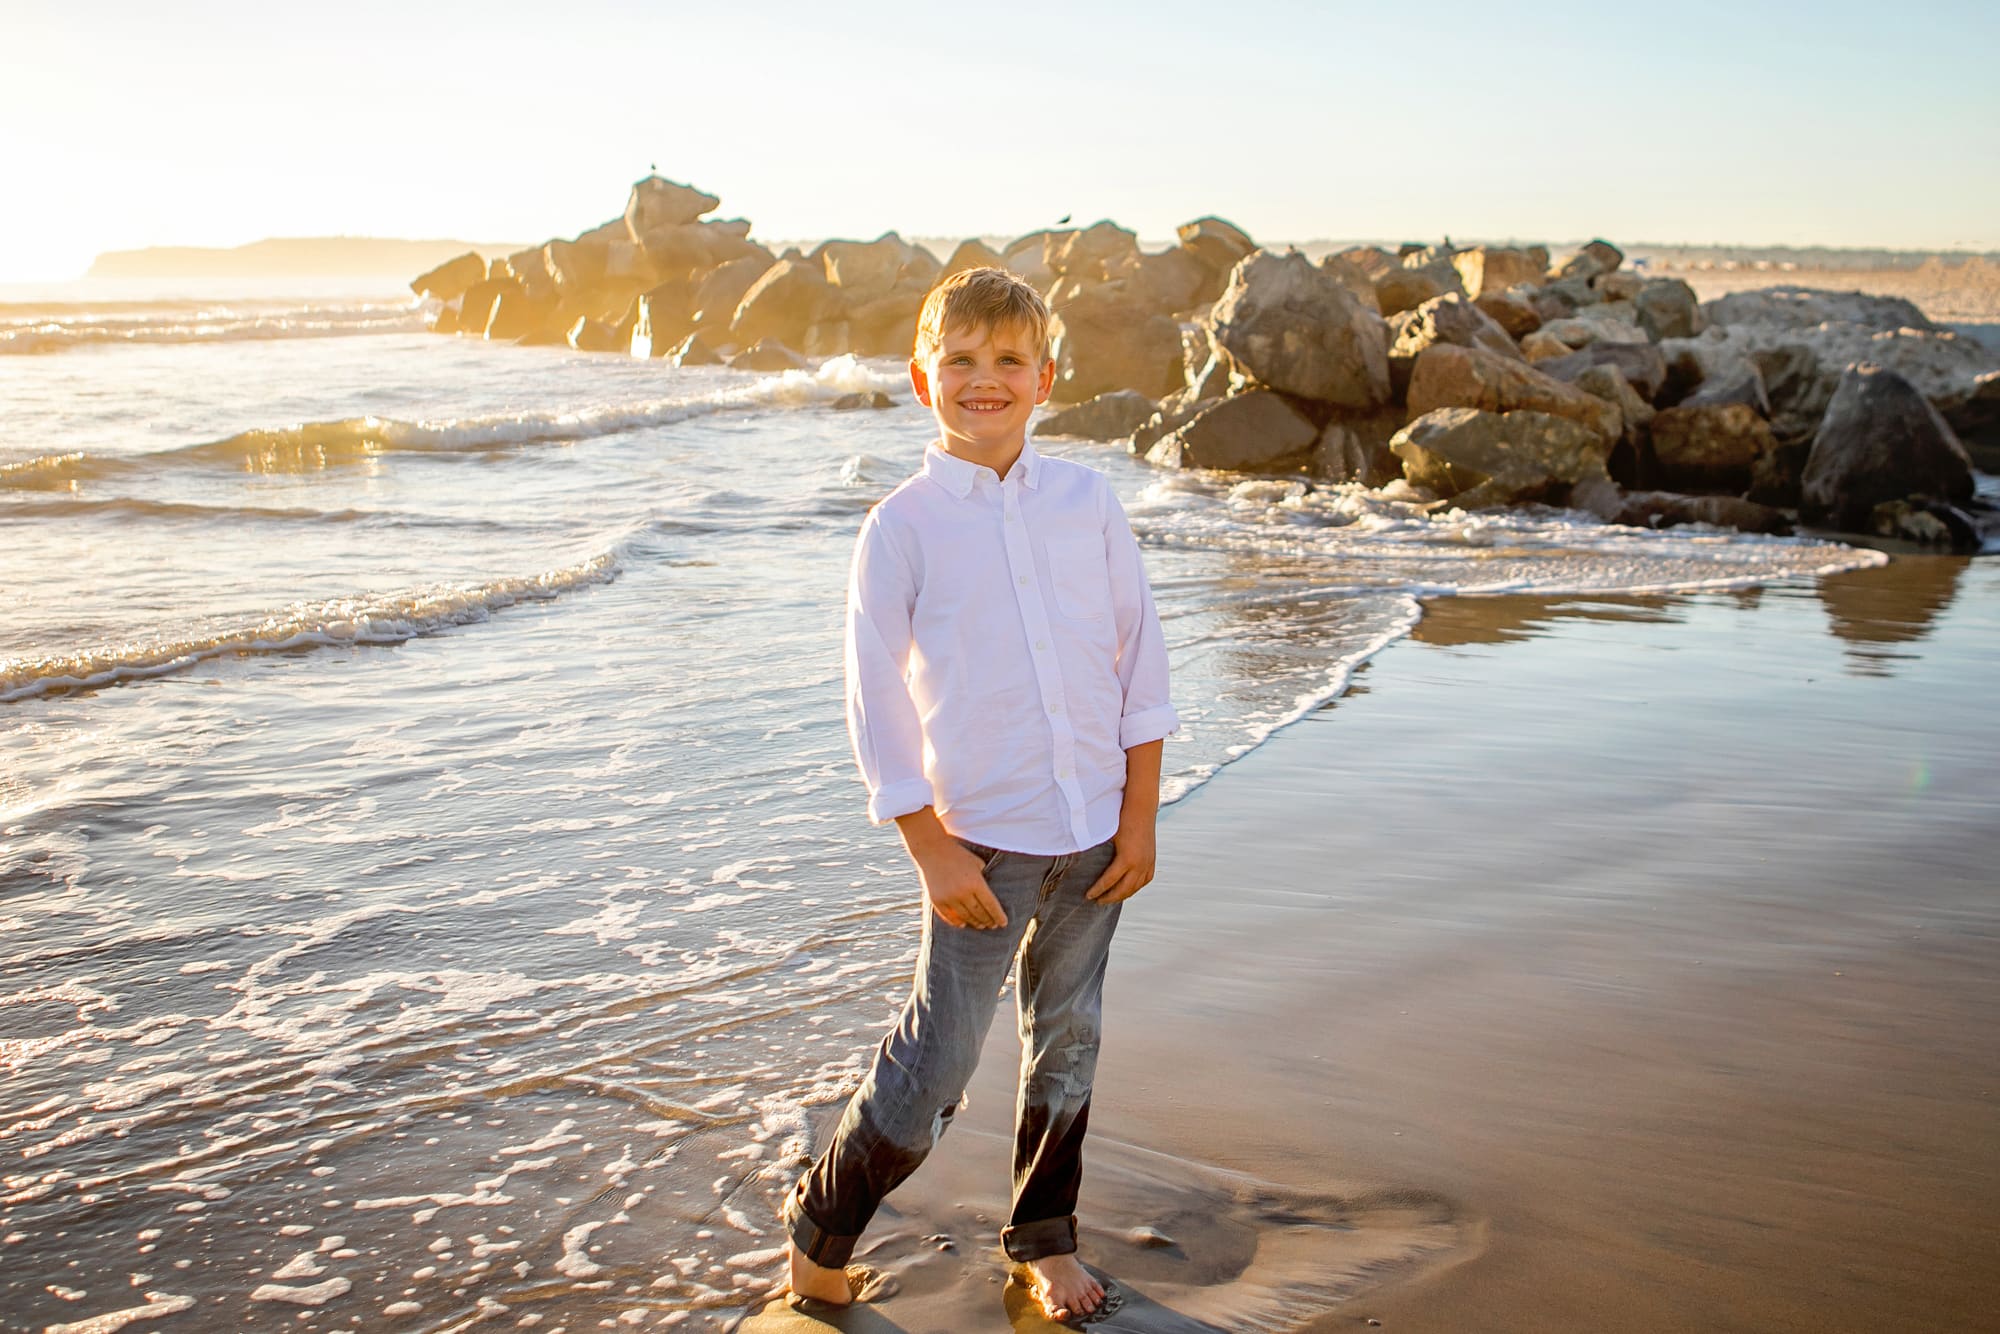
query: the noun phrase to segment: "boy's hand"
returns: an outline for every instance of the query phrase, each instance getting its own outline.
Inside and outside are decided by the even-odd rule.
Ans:
[[[941,920],[954,927],[992,930],[1007,925],[1007,916],[985,880],[982,861],[946,832],[929,806],[896,820],[910,855],[916,865],[928,903]]]
[[[1114,860],[1087,892],[1088,899],[1106,905],[1116,904],[1138,892],[1154,879],[1156,860],[1156,825],[1163,745],[1159,740],[1127,748],[1127,773],[1119,826],[1113,838]]]
[[[1123,822],[1113,839],[1114,855],[1112,862],[1086,893],[1088,899],[1104,905],[1116,904],[1135,894],[1154,879],[1156,860],[1156,834],[1153,819]]]

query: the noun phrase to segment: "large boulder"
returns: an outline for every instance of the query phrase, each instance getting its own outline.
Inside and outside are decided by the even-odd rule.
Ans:
[[[1475,299],[1475,305],[1513,338],[1520,339],[1541,328],[1542,317],[1533,303],[1524,296],[1513,292],[1486,292]]]
[[[693,312],[695,285],[686,279],[676,279],[649,289],[638,298],[630,346],[631,355],[642,358],[664,356],[695,327]]]
[[[1675,489],[1741,493],[1750,487],[1767,459],[1778,449],[1770,424],[1770,405],[1761,376],[1752,368],[1734,379],[1713,381],[1676,406],[1660,410],[1652,422],[1653,453],[1662,479]]]
[[[1561,501],[1577,483],[1609,478],[1605,468],[1607,444],[1597,432],[1569,418],[1533,411],[1494,412],[1456,406],[1428,412],[1414,420],[1391,440],[1390,448],[1402,461],[1406,479],[1468,509],[1525,501]]]
[[[1652,341],[1693,336],[1705,326],[1700,304],[1692,288],[1683,280],[1668,278],[1645,281],[1632,299],[1640,326]]]
[[[1705,303],[1701,308],[1709,323],[1724,326],[1751,325],[1804,330],[1828,324],[1855,326],[1871,333],[1909,329],[1927,332],[1941,331],[1916,305],[1904,298],[1776,285],[1765,289],[1731,293]]]
[[[1700,379],[1733,378],[1744,364],[1756,364],[1770,389],[1775,427],[1783,438],[1810,439],[1838,387],[1844,370],[1862,363],[1892,370],[1911,382],[1932,405],[1947,413],[1967,399],[1981,376],[2000,368],[2000,354],[1967,336],[1912,327],[1873,330],[1865,323],[1831,321],[1808,327],[1774,323],[1713,323],[1696,338],[1667,341],[1660,346],[1671,364],[1699,372]],[[1685,382],[1690,376],[1678,368],[1675,377]],[[1828,294],[1801,293],[1802,300]],[[1715,302],[1704,307],[1713,319]]]
[[[1058,276],[1044,259],[1052,234],[1048,229],[1027,234],[1009,243],[1002,252],[1002,266],[1022,278],[1039,291],[1046,292]]]
[[[1139,255],[1135,269],[1126,281],[1129,289],[1153,309],[1165,315],[1193,310],[1198,304],[1201,293],[1210,286],[1212,276],[1192,251],[1176,246],[1160,252]]]
[[[1389,448],[1393,439],[1406,423],[1400,410],[1390,407],[1366,413],[1336,413],[1321,429],[1308,462],[1309,471],[1317,479],[1337,483],[1356,483],[1374,489],[1402,476],[1402,462]]]
[[[1237,264],[1256,249],[1256,245],[1246,233],[1232,223],[1215,216],[1206,216],[1181,225],[1176,229],[1180,247],[1190,252],[1210,276],[1213,293],[1219,293],[1225,280]],[[1202,299],[1213,299],[1212,294]]]
[[[1045,247],[1044,260],[1054,272],[1065,277],[1086,281],[1105,281],[1138,266],[1140,252],[1135,233],[1107,220],[1101,220],[1086,228],[1052,235]]]
[[[1592,395],[1545,374],[1519,360],[1507,358],[1486,350],[1443,343],[1424,349],[1413,366],[1407,401],[1412,418],[1448,407],[1473,408],[1492,413],[1534,412],[1566,418],[1587,427],[1607,449],[1621,436],[1623,422],[1614,408]]]
[[[542,334],[554,335],[550,341],[562,340],[567,331],[566,327],[557,331],[552,325],[559,307],[552,290],[531,290],[518,280],[500,284],[483,331],[486,338],[493,341],[533,339]]]
[[[1974,489],[1970,459],[1947,423],[1908,379],[1892,371],[1862,365],[1846,370],[1815,438],[1802,480],[1801,508],[1805,517],[1851,531],[1863,531],[1877,505],[1919,496],[1954,503],[1971,499]]]
[[[1558,276],[1567,279],[1580,278],[1586,282],[1617,270],[1623,262],[1623,252],[1608,242],[1598,238],[1579,248],[1562,267]]]
[[[1694,496],[1662,491],[1626,491],[1614,484],[1591,482],[1575,486],[1567,503],[1610,523],[1651,529],[1693,524],[1732,528],[1745,532],[1788,536],[1794,529],[1782,510],[1735,496]]]
[[[1135,390],[1114,390],[1067,408],[1044,415],[1037,420],[1033,433],[1037,436],[1062,436],[1101,441],[1126,439],[1152,416],[1156,409],[1155,400]]]
[[[818,247],[807,257],[822,262],[828,283],[839,290],[849,305],[882,297],[900,285],[916,287],[919,301],[943,268],[928,250],[913,244],[891,231],[873,241],[829,240]]]
[[[2000,369],[1978,377],[1964,394],[1948,400],[1943,409],[1947,420],[1979,470],[1990,473],[2000,473]]]
[[[1581,349],[1599,342],[1618,343],[1647,343],[1651,341],[1635,320],[1620,318],[1612,306],[1587,307],[1588,313],[1546,321],[1539,330],[1541,334],[1558,339],[1573,349]],[[1629,309],[1629,303],[1618,303]]]
[[[1157,399],[1177,390],[1185,383],[1180,326],[1170,317],[1153,310],[1139,297],[1127,291],[1122,281],[1090,287],[1057,309],[1051,352],[1056,362],[1056,381],[1051,396],[1057,402],[1076,404],[1116,389],[1133,389]]]
[[[943,266],[942,277],[965,270],[986,267],[1005,267],[1004,257],[976,237],[960,242]]]
[[[702,277],[694,288],[688,304],[687,317],[698,327],[728,328],[748,292],[774,265],[755,256],[747,256],[728,262]]]
[[[1439,296],[1465,292],[1457,271],[1447,259],[1437,259],[1426,263],[1410,264],[1407,260],[1403,265],[1385,272],[1374,281],[1380,314],[1391,316],[1416,307]]]
[[[1255,390],[1212,404],[1152,446],[1147,453],[1147,461],[1161,467],[1265,470],[1303,461],[1320,434],[1313,424],[1279,394],[1266,390]]]
[[[1401,358],[1411,361],[1425,349],[1437,343],[1449,343],[1466,347],[1480,347],[1510,359],[1525,360],[1518,346],[1503,328],[1475,304],[1459,294],[1447,294],[1432,299],[1411,311],[1405,312],[1390,323],[1393,336],[1390,353],[1392,359]]]
[[[1318,261],[1319,267],[1337,280],[1350,291],[1365,308],[1380,313],[1379,303],[1373,278],[1356,263],[1343,255],[1327,254]]]
[[[747,238],[747,224],[718,222],[695,222],[658,227],[649,233],[642,244],[647,263],[662,275],[699,274],[744,257],[756,257],[768,265],[772,260],[769,250]]]
[[[1475,246],[1455,253],[1450,260],[1459,275],[1466,295],[1476,300],[1485,295],[1502,293],[1518,284],[1540,284],[1546,277],[1546,254],[1538,256],[1524,249]]]
[[[1653,406],[1638,394],[1618,368],[1610,364],[1600,363],[1586,368],[1570,382],[1578,388],[1608,403],[1617,409],[1622,426],[1622,437],[1626,443],[1636,446],[1641,443],[1657,414]]]
[[[413,279],[410,284],[412,290],[420,295],[431,297],[442,302],[449,302],[463,295],[469,288],[485,279],[487,272],[486,262],[477,252],[468,252],[443,263]]]
[[[1649,343],[1624,343],[1607,341],[1593,343],[1579,350],[1554,358],[1536,362],[1536,368],[1545,374],[1567,383],[1574,383],[1581,374],[1594,366],[1608,365],[1617,369],[1632,386],[1639,396],[1650,403],[1659,398],[1668,378],[1668,365],[1661,349]]]
[[[656,175],[650,175],[634,184],[629,194],[624,216],[627,234],[632,241],[646,246],[649,237],[662,229],[692,223],[719,206],[719,199],[695,188],[667,180]]]
[[[1387,326],[1376,313],[1364,307],[1340,281],[1299,254],[1259,251],[1243,260],[1231,274],[1228,287],[1211,311],[1206,324],[1215,342],[1246,377],[1264,386],[1309,399],[1351,408],[1370,408],[1388,401],[1391,393]]]
[[[1397,256],[1379,247],[1361,246],[1339,251],[1336,257],[1357,268],[1373,283],[1389,272],[1401,267],[1401,262]]]
[[[789,344],[804,344],[807,329],[819,321],[836,299],[821,263],[803,258],[796,260],[781,260],[770,267],[747,289],[730,322],[730,338],[745,348],[767,337]]]

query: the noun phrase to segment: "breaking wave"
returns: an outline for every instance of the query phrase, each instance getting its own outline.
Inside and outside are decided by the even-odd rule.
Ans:
[[[247,307],[194,303],[160,302],[102,310],[86,305],[61,306],[25,313],[0,311],[0,355],[40,355],[98,346],[232,342],[408,333],[425,330],[424,312],[414,302],[375,302],[349,304],[253,305]]]
[[[804,407],[849,393],[892,388],[901,381],[847,355],[830,359],[813,371],[792,370],[729,385],[708,394],[600,405],[581,409],[537,411],[432,421],[369,416],[246,431],[217,441],[140,454],[97,454],[75,450],[0,465],[0,487],[24,490],[69,490],[81,483],[135,473],[190,466],[266,474],[307,473],[348,466],[399,453],[450,454],[492,453],[530,445],[572,443],[733,410]]]
[[[185,670],[199,662],[227,655],[278,653],[321,647],[394,644],[486,620],[495,612],[523,602],[544,601],[617,577],[626,544],[622,541],[578,563],[534,574],[471,584],[437,584],[414,589],[293,604],[258,621],[224,626],[179,636],[165,636],[101,646],[66,655],[0,659],[0,704],[60,691],[88,689]]]

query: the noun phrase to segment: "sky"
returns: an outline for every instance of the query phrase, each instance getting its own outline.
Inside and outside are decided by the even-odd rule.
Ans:
[[[720,216],[750,218],[759,239],[1002,234],[1109,216],[1150,240],[1195,216],[1220,213],[1262,240],[1458,238],[2000,250],[2000,4],[1932,0],[1878,3],[1501,4],[1430,0],[1421,5],[1255,0],[1095,4],[653,3],[411,0],[270,5],[217,0],[0,0],[0,283],[80,275],[99,251],[155,245],[236,245],[269,236],[365,235],[531,242],[579,232],[621,212],[629,183],[651,170],[721,196]]]

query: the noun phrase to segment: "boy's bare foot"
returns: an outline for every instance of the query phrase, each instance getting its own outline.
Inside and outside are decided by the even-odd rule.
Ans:
[[[786,1248],[788,1267],[788,1286],[792,1293],[837,1307],[852,1303],[853,1297],[847,1274],[842,1268],[820,1266],[807,1258],[788,1240]]]
[[[1031,1289],[1050,1319],[1060,1322],[1076,1320],[1092,1314],[1104,1300],[1105,1292],[1101,1284],[1085,1270],[1074,1253],[1050,1256],[1026,1262],[1031,1279]]]

